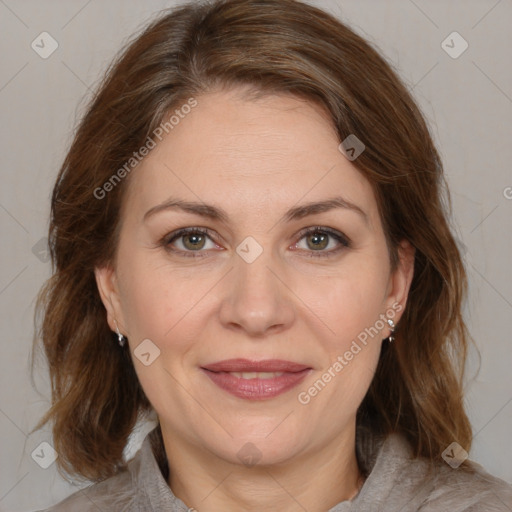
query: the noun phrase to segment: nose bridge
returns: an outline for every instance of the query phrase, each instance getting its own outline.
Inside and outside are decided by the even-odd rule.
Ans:
[[[234,266],[233,271],[229,273],[229,285],[224,296],[220,312],[221,320],[224,325],[233,327],[235,325],[253,335],[263,334],[270,329],[279,327],[283,329],[290,325],[293,320],[294,314],[293,306],[286,288],[275,275],[279,275],[279,263],[272,260],[272,250],[263,250],[262,246],[249,236],[237,248],[237,253],[234,258]]]

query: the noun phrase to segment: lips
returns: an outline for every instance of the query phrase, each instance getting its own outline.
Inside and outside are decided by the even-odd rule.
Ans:
[[[253,361],[246,359],[228,359],[230,360],[225,360],[203,366],[204,369],[216,372],[286,372],[291,373],[298,372],[310,368],[306,365],[284,360],[269,360]]]
[[[212,382],[225,391],[240,398],[255,400],[262,400],[272,398],[288,391],[302,382],[312,369],[306,365],[284,360],[273,360],[253,361],[245,359],[230,359],[206,365],[200,368],[209,378]]]

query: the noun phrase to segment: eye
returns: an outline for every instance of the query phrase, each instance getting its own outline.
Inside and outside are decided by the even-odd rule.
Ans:
[[[306,241],[306,251],[311,253],[309,257],[328,257],[333,255],[350,246],[350,240],[343,234],[330,228],[317,226],[317,227],[308,228],[300,233],[300,240],[305,239]],[[330,250],[323,250],[330,246],[332,246]],[[294,246],[299,248],[299,242]]]
[[[213,249],[217,247],[213,242],[210,235],[210,230],[203,228],[192,227],[194,228],[183,228],[173,233],[164,239],[162,243],[169,251],[181,253],[183,255],[189,257],[203,257],[201,256],[189,253],[199,252],[203,252],[202,249]],[[207,240],[210,240],[213,246],[207,247]],[[176,240],[178,247],[177,249],[172,247]]]
[[[330,228],[317,226],[302,230],[299,234],[299,241],[293,246],[307,253],[309,257],[327,257],[332,256],[344,249],[350,247],[350,240],[343,234]],[[183,228],[163,238],[161,244],[169,251],[187,257],[207,257],[203,250],[216,249],[220,247],[212,241],[213,235],[209,229],[196,227],[190,227],[188,228]],[[306,248],[299,247],[299,242],[304,239],[306,240]],[[330,250],[324,250],[333,245]],[[208,247],[208,240],[212,244]]]

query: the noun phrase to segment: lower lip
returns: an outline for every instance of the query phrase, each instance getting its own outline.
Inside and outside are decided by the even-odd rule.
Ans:
[[[290,390],[303,381],[306,376],[310,373],[311,369],[306,369],[299,372],[289,372],[277,377],[266,379],[245,379],[234,376],[226,372],[215,372],[201,368],[202,371],[219,387],[237,397],[252,400],[262,400],[275,397]]]

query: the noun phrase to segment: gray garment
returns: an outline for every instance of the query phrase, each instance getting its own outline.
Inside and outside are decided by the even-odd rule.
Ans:
[[[472,463],[478,472],[474,475],[464,473],[459,469],[452,469],[447,463],[436,464],[433,471],[429,472],[429,460],[413,458],[410,444],[400,434],[392,434],[385,439],[378,440],[358,435],[356,445],[358,459],[368,477],[358,494],[350,501],[342,501],[326,512],[484,512],[512,512],[512,485],[487,473],[480,464]],[[128,464],[128,469],[102,482],[94,484],[75,493],[55,506],[40,512],[108,512],[148,512],[153,511],[186,512],[190,510],[185,503],[175,496],[165,480],[153,454],[148,433],[140,449]]]

